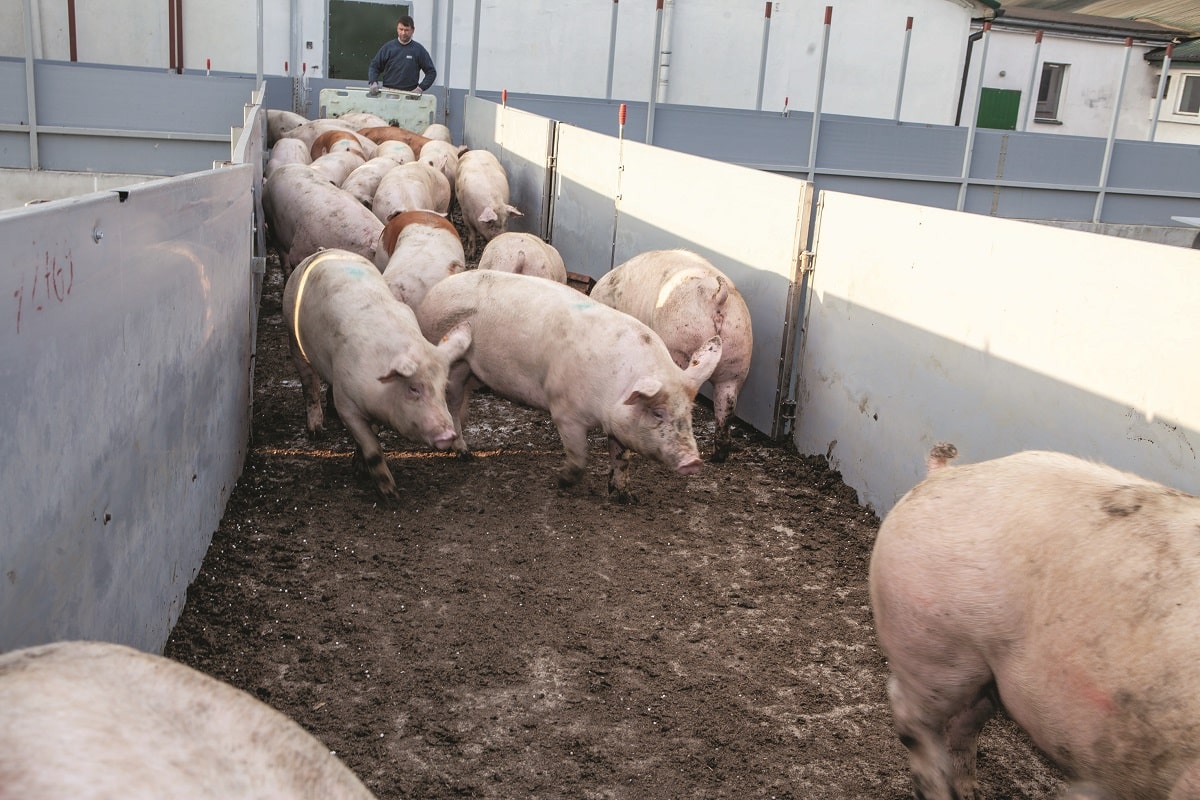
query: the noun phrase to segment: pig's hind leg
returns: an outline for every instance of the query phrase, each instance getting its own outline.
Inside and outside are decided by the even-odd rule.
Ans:
[[[317,438],[324,430],[324,417],[321,394],[322,386],[321,378],[308,360],[302,353],[294,335],[289,335],[289,350],[300,377],[306,406],[306,430],[310,438]]]
[[[983,725],[993,714],[997,705],[994,684],[985,665],[982,673],[967,678],[959,671],[952,675],[936,675],[937,668],[926,663],[919,682],[906,680],[894,672],[888,683],[888,692],[898,735],[909,753],[915,796],[923,800],[973,800],[976,796],[976,756],[978,735]]]

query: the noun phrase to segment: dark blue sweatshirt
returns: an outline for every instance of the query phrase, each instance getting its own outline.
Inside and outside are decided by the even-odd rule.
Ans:
[[[392,39],[383,45],[370,63],[368,73],[368,82],[380,82],[386,88],[410,91],[419,85],[423,92],[427,90],[433,85],[436,78],[436,72],[432,59],[426,49],[416,41],[411,41],[406,45],[402,45],[398,39]]]

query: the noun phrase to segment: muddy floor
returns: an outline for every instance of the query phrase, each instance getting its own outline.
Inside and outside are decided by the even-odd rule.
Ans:
[[[165,654],[239,687],[291,716],[339,755],[380,798],[910,798],[906,754],[893,732],[885,694],[886,665],[874,638],[866,585],[868,558],[879,520],[820,458],[800,456],[739,426],[731,459],[688,479],[639,457],[632,467],[637,506],[618,505],[607,496],[605,439],[592,436],[588,478],[570,491],[555,487],[562,449],[548,417],[487,394],[475,395],[467,439],[479,457],[467,463],[388,434],[383,443],[404,500],[387,508],[351,466],[352,441],[335,419],[321,442],[307,441],[299,378],[289,360],[280,314],[281,272],[272,257],[265,283],[258,336],[252,442],[245,468]],[[1059,776],[1006,718],[987,724],[979,753],[983,798],[1051,798],[1062,786]],[[712,415],[700,404],[695,423],[702,450],[712,441]]]

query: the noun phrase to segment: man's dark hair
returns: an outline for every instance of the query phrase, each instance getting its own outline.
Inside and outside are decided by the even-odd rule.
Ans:
[[[415,25],[414,21],[412,17],[408,15],[404,15],[399,18],[397,24],[402,25],[406,27],[410,27],[415,29]]]

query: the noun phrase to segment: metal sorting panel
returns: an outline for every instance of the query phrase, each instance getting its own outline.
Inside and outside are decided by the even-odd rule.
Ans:
[[[349,112],[363,112],[375,114],[391,124],[418,133],[422,132],[435,121],[437,110],[437,98],[432,92],[419,94],[387,89],[381,89],[378,95],[370,96],[366,88],[348,87],[339,89],[321,89],[319,93],[319,117],[337,117]]]
[[[739,399],[736,416],[760,431],[771,433],[777,428],[782,360],[790,348],[788,299],[806,230],[811,189],[807,183],[561,125],[558,129],[552,241],[564,256],[568,269],[599,278],[615,265],[647,250],[683,248],[700,253],[732,279],[750,307],[754,331],[754,347],[750,375]],[[728,198],[754,198],[754,202],[730,203]]]
[[[250,220],[255,166],[242,165],[60,200],[0,213],[0,238],[7,243],[0,264],[4,311],[0,316],[0,396],[7,411],[0,468],[0,609],[0,650],[67,638],[103,639],[161,652],[242,467],[248,433],[253,341]]]
[[[1200,493],[1200,376],[1186,365],[1186,355],[1200,350],[1200,328],[1193,313],[1200,301],[1200,251],[831,192],[820,193],[815,234],[815,268],[810,279],[795,442],[800,452],[830,454],[832,465],[881,516],[925,474],[924,458],[937,440],[954,442],[964,464],[1028,449],[1058,450],[1102,461],[1192,493]]]

